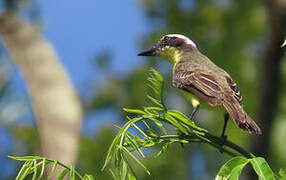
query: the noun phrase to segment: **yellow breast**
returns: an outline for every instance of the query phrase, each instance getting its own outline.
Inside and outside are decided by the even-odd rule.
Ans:
[[[169,61],[170,63],[174,65],[174,68],[179,61],[180,59],[180,54],[179,50],[173,47],[167,46],[165,47],[160,51],[159,56]]]

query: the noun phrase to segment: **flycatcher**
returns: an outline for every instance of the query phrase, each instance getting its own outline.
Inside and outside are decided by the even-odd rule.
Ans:
[[[227,112],[225,116],[224,126],[222,136],[225,137],[224,134],[229,115],[233,118],[237,126],[242,129],[251,133],[261,134],[261,130],[257,124],[247,115],[242,106],[242,97],[238,88],[238,87],[227,72],[217,66],[207,57],[199,51],[195,43],[183,35],[177,34],[169,34],[160,39],[155,46],[138,54],[140,56],[158,56],[167,60],[173,64],[173,81],[172,83],[174,87],[181,89],[191,102],[194,108],[191,119],[200,105],[200,100],[211,107],[224,107]]]

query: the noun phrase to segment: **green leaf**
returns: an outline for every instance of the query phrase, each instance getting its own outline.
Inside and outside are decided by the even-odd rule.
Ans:
[[[135,118],[131,119],[128,117],[126,118],[129,120],[120,131],[117,136],[121,138],[120,139],[118,146],[122,146],[124,142],[125,136],[127,133],[129,128],[133,125],[135,125],[135,123],[142,120],[142,117]]]
[[[92,175],[86,174],[85,174],[83,178],[83,180],[94,180],[94,177]]]
[[[159,97],[161,93],[160,89],[157,89],[160,87],[156,87],[155,82],[153,81],[148,80],[152,83],[151,84],[147,84],[147,86],[151,88],[155,96],[156,95],[158,97]]]
[[[126,153],[140,165],[150,176],[150,171],[146,168],[144,164],[139,161],[131,152],[129,152],[127,148],[123,147],[122,148],[124,151]]]
[[[151,120],[161,129],[164,134],[167,134],[167,132],[165,128],[164,128],[162,123],[158,120],[154,118],[148,118]]]
[[[52,168],[50,173],[49,174],[47,178],[49,179],[52,178],[53,175],[56,169],[58,162],[59,161],[55,160]]]
[[[154,72],[154,74],[156,78],[159,82],[163,82],[164,80],[161,74],[153,68],[150,69],[150,70],[153,74]]]
[[[75,180],[75,170],[73,166],[70,166],[70,180]]]
[[[156,158],[166,152],[166,151],[170,144],[174,143],[172,142],[168,142],[164,143],[162,147],[161,146],[161,150],[154,156]]]
[[[112,157],[112,156],[115,152],[117,148],[117,145],[120,139],[120,136],[116,136],[113,141],[108,150],[108,152],[106,157],[105,162],[101,170],[103,171],[106,167],[110,161]]]
[[[37,170],[37,160],[35,160],[33,161],[34,165],[33,170],[34,170],[32,180],[36,180]]]
[[[24,180],[26,176],[27,177],[30,173],[30,171],[32,168],[31,164],[32,166],[32,162],[30,161],[28,166],[24,172],[22,176],[21,178],[20,176],[20,180]]]
[[[123,160],[122,162],[121,160],[121,165],[122,163],[120,170],[120,177],[121,175],[120,179],[122,180],[125,180],[127,176],[127,172],[128,168],[127,170],[127,164],[125,160]]]
[[[129,168],[130,171],[132,171],[128,173],[130,173],[134,176],[135,176],[136,179],[138,179],[138,178],[135,173],[135,172],[132,167],[133,167],[129,162],[125,156],[123,156],[124,160],[127,164]]]
[[[115,152],[117,153],[114,154],[114,163],[115,167],[117,170],[121,170],[122,168],[121,169],[123,158],[123,153],[121,149],[122,149],[122,147],[117,149],[119,150]]]
[[[163,106],[160,101],[148,95],[147,94],[147,98],[155,104],[161,107],[163,107]]]
[[[42,158],[43,157],[35,156],[26,156],[20,157],[8,156],[9,158],[14,159],[20,161],[24,161],[37,160],[41,160]]]
[[[151,147],[156,145],[156,143],[152,141],[148,141],[150,142],[143,144],[145,145],[141,146],[146,148],[147,147]]]
[[[271,169],[268,164],[265,160],[265,159],[261,157],[258,157],[250,159],[250,164],[251,162],[252,166],[259,177],[260,180],[273,180],[275,179],[273,171]]]
[[[228,180],[226,179],[234,180],[238,180],[239,176],[240,175],[243,168],[248,164],[249,160],[247,158],[240,156],[236,156],[238,157],[235,157],[226,162],[221,168],[216,177],[216,180]]]
[[[133,148],[144,158],[145,157],[143,153],[138,147],[135,143],[137,142],[134,142],[132,138],[131,139],[128,135],[126,136]]]
[[[133,126],[144,138],[148,138],[148,137],[143,130],[142,130],[137,126],[134,124],[132,124],[132,128]]]
[[[143,108],[146,113],[154,115],[154,114],[157,115],[159,114],[158,111],[162,111],[165,110],[159,107],[145,107]]]
[[[168,114],[165,114],[165,119],[171,124],[177,128],[182,132],[185,134],[189,134],[189,133],[185,127],[184,127],[179,123],[178,122],[174,117]]]
[[[26,173],[30,166],[31,161],[30,163],[30,161],[26,161],[23,165],[18,174],[16,178],[16,180],[21,180],[25,178],[26,177]]]
[[[69,171],[69,169],[65,169],[62,171],[61,172],[57,177],[56,180],[63,180],[66,175]]]
[[[46,158],[43,158],[42,162],[42,166],[40,175],[39,175],[38,179],[41,179],[43,177],[44,173],[45,166],[46,164],[45,165],[46,161]]]
[[[115,174],[110,168],[109,171],[111,174],[114,180],[118,180],[117,179]]]
[[[195,129],[206,132],[208,131],[199,127],[184,114],[182,112],[175,110],[168,110],[167,113],[176,118],[185,124]]]
[[[133,109],[123,108],[123,110],[130,113],[139,114],[145,114],[147,113],[143,111],[138,109]]]
[[[286,169],[280,169],[279,174],[282,178],[286,179]]]
[[[136,177],[134,176],[130,173],[128,173],[128,180],[136,180]]]

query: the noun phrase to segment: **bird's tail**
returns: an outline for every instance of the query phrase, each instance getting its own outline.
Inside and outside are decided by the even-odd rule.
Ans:
[[[250,118],[244,110],[240,103],[235,100],[229,102],[225,101],[224,100],[223,105],[226,109],[230,115],[234,120],[238,127],[242,129],[251,133],[260,134],[262,134],[261,130],[257,124]]]

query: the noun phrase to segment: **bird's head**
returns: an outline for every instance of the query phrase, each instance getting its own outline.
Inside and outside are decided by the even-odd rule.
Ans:
[[[138,54],[138,56],[158,56],[168,60],[169,61],[174,64],[175,63],[177,62],[179,58],[182,51],[189,49],[196,49],[196,46],[194,42],[185,36],[184,35],[176,34],[169,34],[164,36],[157,42],[158,43],[151,48]]]

